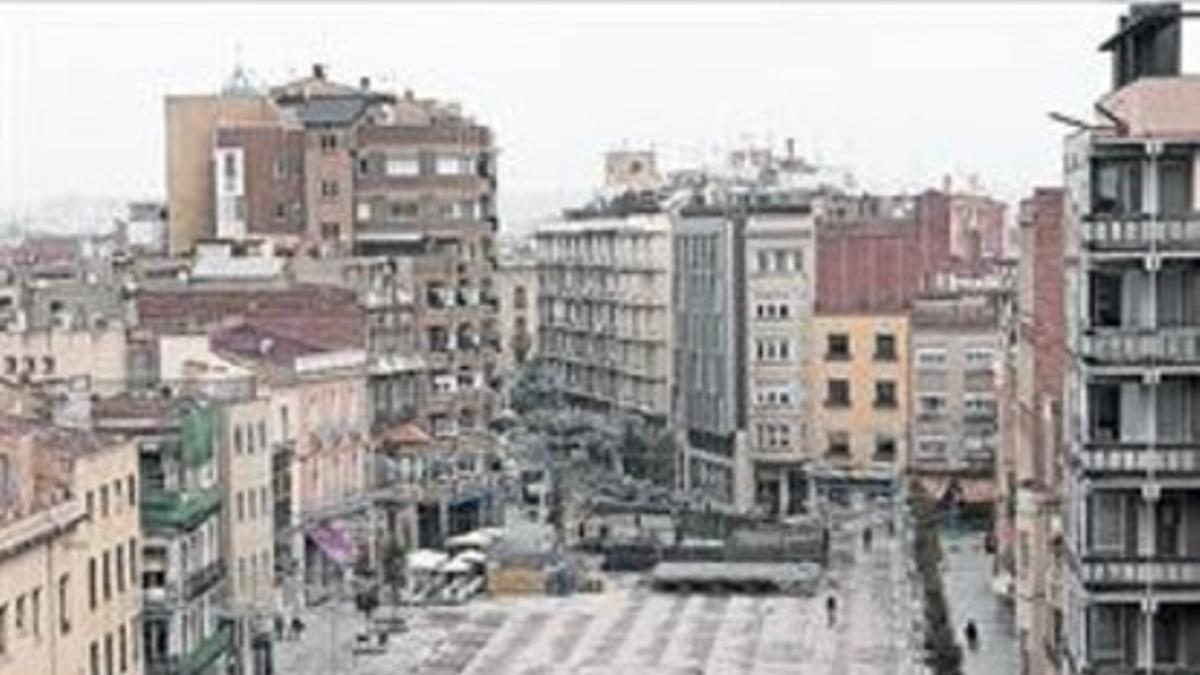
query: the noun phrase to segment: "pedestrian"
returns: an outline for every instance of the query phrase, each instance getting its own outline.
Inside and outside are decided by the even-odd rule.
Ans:
[[[291,624],[292,639],[299,639],[301,636],[305,628],[304,622],[298,617],[293,617]]]
[[[863,531],[862,537],[863,541],[863,546],[866,551],[870,551],[871,549],[873,533],[872,534],[872,530],[868,525]]]
[[[828,626],[832,627],[836,624],[837,618],[837,598],[831,593],[827,598],[826,602]]]
[[[968,646],[971,650],[975,650],[978,645],[978,633],[977,628],[973,620],[968,620],[964,629],[964,634]]]
[[[285,627],[285,622],[282,615],[276,614],[274,618],[274,624],[276,639],[282,641],[284,637]]]

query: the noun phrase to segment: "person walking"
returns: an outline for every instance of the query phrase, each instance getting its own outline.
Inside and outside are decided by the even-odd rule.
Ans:
[[[964,635],[969,649],[973,650],[977,649],[979,637],[977,627],[973,620],[968,620],[964,629]]]
[[[864,550],[869,551],[871,550],[873,534],[871,527],[867,526],[863,531],[862,536]]]
[[[837,621],[837,598],[831,593],[827,598],[826,605],[828,626],[833,627]]]

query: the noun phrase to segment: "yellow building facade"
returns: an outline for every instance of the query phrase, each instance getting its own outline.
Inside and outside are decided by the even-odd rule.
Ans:
[[[816,465],[859,478],[871,472],[898,474],[904,467],[908,452],[908,358],[909,327],[906,313],[818,315],[814,319],[813,355],[810,364],[807,389],[814,397],[811,447],[816,450]]]

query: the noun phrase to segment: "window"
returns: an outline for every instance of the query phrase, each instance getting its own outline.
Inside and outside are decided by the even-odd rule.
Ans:
[[[100,513],[102,518],[107,518],[109,514],[109,493],[108,486],[105,485],[100,488]]]
[[[19,634],[24,631],[26,626],[25,621],[26,597],[24,594],[19,594],[15,602],[15,607],[14,624],[16,632]]]
[[[875,454],[875,459],[882,461],[893,461],[896,456],[896,438],[889,436],[881,435],[876,437]]]
[[[874,407],[882,409],[893,409],[897,407],[896,388],[896,382],[889,380],[881,380],[875,382],[875,394]]]
[[[128,670],[127,645],[127,631],[126,626],[122,625],[119,629],[118,636],[118,655],[120,672],[125,674]]]
[[[835,432],[830,432],[828,438],[828,455],[836,457],[848,457],[850,454],[849,432],[837,431]]]
[[[112,633],[105,634],[104,646],[105,675],[114,675],[113,642]]]
[[[127,488],[126,488],[128,503],[130,507],[137,507],[136,478],[132,473],[126,478]]]
[[[851,357],[849,335],[844,333],[832,333],[827,335],[827,343],[826,360],[849,360]]]
[[[947,448],[947,444],[944,438],[938,437],[917,439],[917,454],[920,459],[928,461],[940,461],[945,459]]]
[[[774,253],[774,264],[776,272],[784,272],[789,271],[790,256],[789,256],[787,251],[781,250],[776,250]]]
[[[94,610],[97,605],[97,580],[98,572],[96,559],[94,557],[89,559],[89,607]]]
[[[1097,162],[1093,172],[1092,214],[1101,215],[1133,215],[1142,213],[1142,168],[1140,159],[1109,160]]]
[[[224,179],[228,183],[236,180],[237,172],[236,155],[232,152],[227,152],[222,155],[222,171]]]
[[[757,255],[757,271],[761,273],[771,272],[771,258],[768,251],[759,251]]]
[[[323,222],[321,225],[321,234],[322,238],[327,240],[340,238],[340,225],[335,222]]]
[[[138,554],[136,538],[130,538],[128,545],[128,554],[129,576],[132,585],[136,588],[138,583],[137,578],[137,562]]]
[[[233,442],[235,453],[239,455],[243,453],[244,449],[242,430],[240,426],[235,425],[233,429]]]
[[[1102,551],[1121,553],[1125,547],[1125,529],[1126,501],[1121,493],[1109,491],[1100,491],[1092,494],[1092,511],[1094,515],[1089,520],[1092,531],[1092,548],[1098,552]]]
[[[41,633],[40,625],[41,607],[41,586],[34,588],[30,596],[30,622],[32,631],[35,636],[39,636]]]
[[[321,134],[319,140],[321,150],[325,152],[331,152],[336,150],[338,146],[338,139],[336,134],[326,133],[328,134]]]
[[[974,348],[966,350],[965,357],[966,368],[972,370],[985,369],[991,369],[994,356],[993,350],[986,348]]]
[[[413,220],[418,218],[419,214],[419,206],[417,202],[394,202],[389,204],[389,215],[392,220]]]
[[[273,163],[273,174],[276,179],[282,179],[287,177],[289,172],[289,164],[286,157],[276,157]]]
[[[58,598],[60,633],[64,635],[69,634],[71,626],[70,621],[68,595],[69,597],[69,574],[64,574],[59,577],[58,584]]]
[[[844,379],[831,379],[827,381],[827,388],[826,407],[834,408],[849,407],[851,403],[850,384],[848,380]]]
[[[876,334],[875,339],[875,350],[874,359],[877,361],[896,361],[896,347],[895,336],[891,334]]]
[[[101,667],[100,660],[99,645],[97,641],[92,641],[89,648],[90,675],[101,675]]]
[[[287,207],[286,203],[282,202],[278,202],[275,204],[274,215],[277,220],[285,220],[287,216]]]
[[[238,492],[236,498],[236,517],[238,522],[243,522],[245,515],[245,500],[244,493]]]
[[[257,425],[258,448],[262,449],[266,449],[266,427],[264,421],[260,420]]]
[[[366,176],[370,174],[370,163],[369,158],[363,157],[358,160],[358,172],[360,176]]]
[[[89,519],[92,519],[94,515],[94,491],[88,491],[85,498],[86,504],[86,511]]]
[[[124,546],[118,545],[115,549],[115,568],[117,591],[119,595],[125,593],[125,565]]]
[[[947,358],[946,350],[938,348],[925,348],[916,351],[916,361],[918,366],[926,367],[933,366],[941,366],[945,365]]]
[[[112,595],[112,590],[111,575],[112,571],[110,553],[109,551],[105,551],[102,555],[102,568],[103,590],[103,596],[105,601],[111,600]]]
[[[327,198],[333,198],[338,196],[340,191],[339,182],[332,180],[321,180],[320,187],[321,196]]]
[[[7,651],[7,641],[8,605],[6,604],[0,606],[0,654],[5,654]]]
[[[384,166],[385,175],[394,177],[405,176],[418,176],[420,173],[420,165],[418,157],[414,155],[387,156]]]
[[[1093,651],[1093,657],[1095,661],[1120,662],[1125,658],[1125,634],[1123,616],[1123,607],[1116,605],[1094,605],[1091,609],[1092,614],[1091,629],[1091,643]]]
[[[437,155],[435,166],[435,170],[438,175],[454,175],[464,173],[464,166],[470,166],[463,162],[464,158],[460,155],[455,154]]]
[[[48,357],[43,357],[43,370],[44,374],[52,374],[55,372],[56,364],[55,359],[52,357],[46,356]]]
[[[939,414],[946,408],[946,400],[945,396],[939,395],[921,395],[918,399],[918,414],[934,415]]]

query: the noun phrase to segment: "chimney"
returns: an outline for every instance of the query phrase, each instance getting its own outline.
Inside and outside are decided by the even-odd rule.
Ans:
[[[360,78],[360,89],[365,92],[370,90],[370,78],[365,76]]]
[[[314,63],[312,66],[312,76],[316,79],[324,81],[326,76],[326,70],[324,65],[319,63]]]

